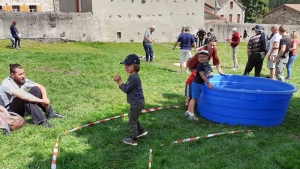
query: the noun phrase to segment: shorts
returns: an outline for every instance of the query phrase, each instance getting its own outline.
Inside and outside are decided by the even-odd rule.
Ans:
[[[189,50],[180,50],[180,63],[186,62],[191,56],[191,51]]]
[[[192,85],[192,98],[195,99],[199,99],[200,95],[202,91],[203,86],[204,85],[193,82]]]
[[[267,68],[270,68],[268,69],[273,68],[274,69],[275,68],[275,64],[277,64],[273,62],[276,56],[277,58],[277,55],[276,55],[271,55],[271,59],[269,60],[267,60]]]
[[[192,97],[192,84],[187,84],[185,88],[185,96],[188,97]]]

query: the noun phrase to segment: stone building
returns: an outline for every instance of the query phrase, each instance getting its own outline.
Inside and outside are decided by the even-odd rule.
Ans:
[[[205,12],[208,13],[213,13],[223,18],[228,22],[233,23],[244,23],[245,14],[245,10],[247,8],[245,7],[237,0],[205,0]],[[211,18],[207,18],[207,21],[208,20],[212,21]],[[215,22],[221,22],[216,20],[215,20]],[[206,19],[205,17],[204,20],[206,20]],[[211,15],[208,16],[211,17]]]
[[[153,35],[157,42],[169,42],[176,41],[176,38],[180,32],[182,27],[187,25],[192,27],[192,33],[196,33],[198,28],[203,25],[204,4],[202,0],[145,0],[60,0],[60,12],[91,12],[94,18],[94,22],[86,26],[94,28],[94,37],[96,41],[106,41],[127,42],[131,41],[140,42],[143,40],[144,33],[148,27],[155,24],[156,29]]]
[[[60,0],[0,0],[0,11],[6,11],[25,12],[52,12],[59,11],[58,7],[59,1]]]
[[[61,38],[80,41],[126,42],[142,42],[146,29],[155,24],[156,29],[153,35],[156,42],[174,42],[181,31],[182,26],[192,26],[191,34],[195,34],[200,26],[201,28],[204,23],[204,2],[201,0],[194,0],[190,1],[182,0],[0,0],[0,24],[2,27],[0,33],[0,38],[4,38],[8,37],[8,29],[14,19],[18,24],[18,28],[22,33],[22,38]]]
[[[300,4],[285,4],[283,5],[278,7],[263,15],[263,17],[264,23],[269,24],[278,24],[283,25],[281,24],[288,25],[300,25]]]

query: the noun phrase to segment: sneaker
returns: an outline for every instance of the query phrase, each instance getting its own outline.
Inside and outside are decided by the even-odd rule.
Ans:
[[[185,117],[189,117],[190,116],[188,111],[187,110],[184,114]]]
[[[236,68],[234,68],[231,70],[236,71]]]
[[[52,124],[50,123],[46,120],[45,121],[39,124],[40,125],[42,125],[46,128],[52,128]]]
[[[144,129],[139,131],[138,130],[138,134],[137,138],[147,135],[149,133]]]
[[[284,78],[287,80],[288,80],[292,79],[289,77]]]
[[[199,119],[195,116],[190,116],[189,115],[188,120],[193,121],[198,121]]]
[[[52,112],[49,116],[48,114],[48,118],[65,118],[68,116],[61,115],[55,112]]]
[[[187,70],[186,69],[186,73],[189,74],[189,71]]]
[[[123,141],[126,145],[127,144],[135,146],[137,145],[137,140],[133,140],[132,138],[124,138]]]

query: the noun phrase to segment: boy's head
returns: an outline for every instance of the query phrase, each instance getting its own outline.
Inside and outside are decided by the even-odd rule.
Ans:
[[[119,64],[123,64],[126,66],[124,67],[128,67],[132,65],[133,65],[134,69],[135,72],[139,72],[140,68],[140,62],[139,57],[135,54],[131,54],[127,56],[124,61]]]
[[[201,63],[206,63],[209,55],[209,52],[206,50],[201,50],[197,52],[198,61]]]

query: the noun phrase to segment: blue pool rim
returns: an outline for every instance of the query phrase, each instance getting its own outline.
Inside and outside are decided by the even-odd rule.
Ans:
[[[213,75],[214,77],[208,81],[215,85],[213,89],[209,89],[207,84],[204,85],[203,91],[198,101],[198,111],[201,116],[211,121],[223,124],[236,125],[243,125],[248,126],[252,125],[257,126],[277,126],[283,123],[285,117],[293,94],[297,89],[295,86],[288,83],[270,79],[257,77],[237,75],[228,74],[224,76],[218,75]],[[254,82],[263,88],[267,86],[266,84],[272,85],[281,88],[274,91],[255,90],[239,89],[219,87],[218,85],[222,83],[229,83],[238,85],[243,83],[244,80],[246,85],[253,85]],[[275,100],[282,101],[282,104],[272,105]],[[220,93],[224,94],[225,98],[219,97]],[[235,82],[234,80],[240,80],[239,82]],[[201,108],[203,105],[208,107]],[[230,104],[231,101],[236,104]],[[251,103],[253,98],[253,106]],[[243,106],[249,106],[244,108]],[[202,100],[201,98],[206,98]],[[216,99],[216,104],[214,101]]]

